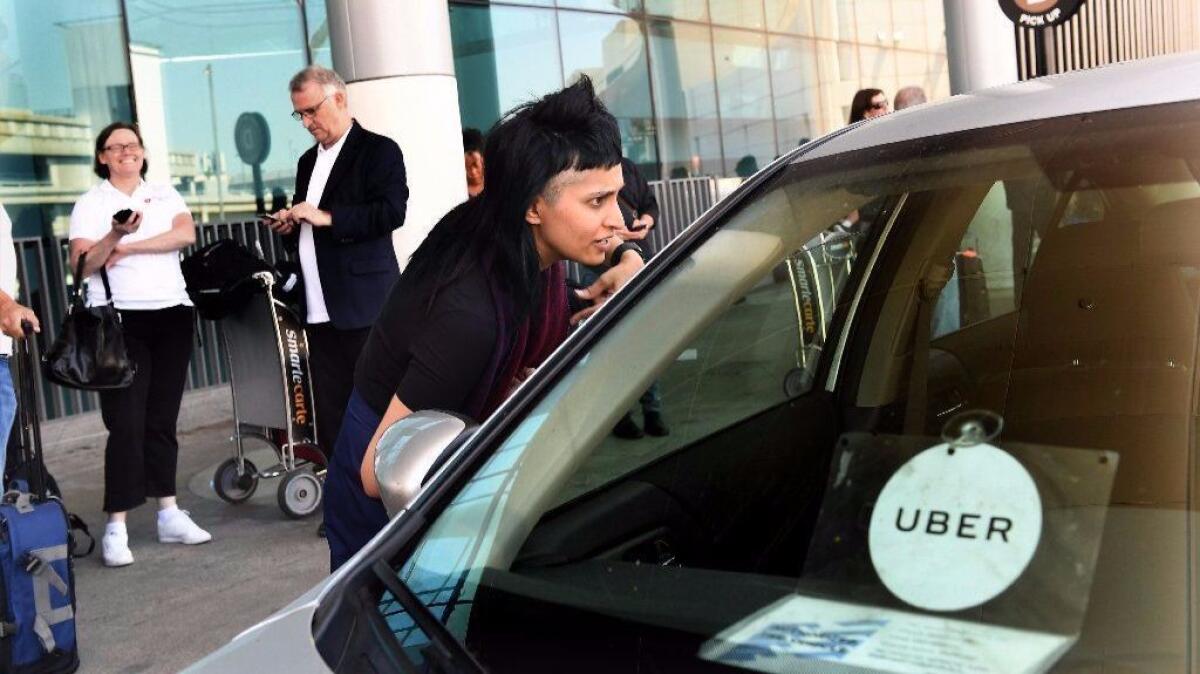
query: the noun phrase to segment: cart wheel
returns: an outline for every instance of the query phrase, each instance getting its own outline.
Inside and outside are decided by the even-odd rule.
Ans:
[[[321,504],[322,492],[322,485],[319,479],[310,471],[306,469],[300,469],[285,474],[279,483],[277,495],[279,506],[284,513],[291,518],[298,519],[306,517],[317,511]]]
[[[236,458],[229,458],[220,464],[214,473],[213,484],[214,490],[221,499],[230,503],[241,503],[250,498],[256,491],[258,484],[257,470],[253,463],[248,460],[243,461],[245,469],[244,474],[238,475],[238,466]]]

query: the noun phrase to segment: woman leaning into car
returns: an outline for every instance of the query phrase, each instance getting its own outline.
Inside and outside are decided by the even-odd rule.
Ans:
[[[128,354],[138,370],[129,388],[100,392],[102,419],[109,434],[105,451],[103,507],[109,518],[102,544],[104,564],[122,566],[133,563],[125,522],[128,511],[144,503],[148,496],[158,499],[157,534],[160,543],[200,544],[211,540],[210,534],[195,524],[176,504],[177,420],[192,348],[193,313],[180,268],[179,251],[195,241],[194,221],[179,193],[170,186],[147,183],[145,149],[137,126],[117,121],[102,130],[95,141],[94,172],[102,179],[76,202],[70,220],[70,257],[72,269],[83,256],[83,277],[88,279],[87,305],[96,306],[108,302],[99,271],[106,270],[115,307],[120,313]]]
[[[596,266],[609,259],[614,265],[579,297],[599,302],[643,266],[637,244],[620,242],[615,232],[625,227],[616,199],[622,186],[621,143],[616,121],[595,96],[591,83],[585,76],[577,84],[511,111],[489,134],[484,155],[486,170],[484,191],[449,212],[429,233],[389,296],[357,362],[353,389],[327,475],[324,502],[325,522],[333,570],[345,562],[388,522],[373,471],[375,448],[384,429],[418,409],[450,410],[481,421],[498,407],[530,369],[539,366],[567,335],[569,316],[563,259]],[[573,317],[577,321],[596,304]]]

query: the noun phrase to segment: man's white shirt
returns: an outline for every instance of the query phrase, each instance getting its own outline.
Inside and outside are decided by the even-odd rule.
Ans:
[[[299,255],[305,286],[305,292],[307,303],[307,320],[309,324],[324,323],[330,320],[323,294],[316,256],[312,225],[306,222],[301,224],[299,239]],[[315,207],[319,207],[331,171],[350,132],[349,127],[339,140],[327,149],[318,143],[316,158],[304,200]]]

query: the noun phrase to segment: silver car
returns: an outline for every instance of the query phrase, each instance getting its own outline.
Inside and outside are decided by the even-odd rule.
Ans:
[[[1200,282],[1200,55],[1146,60],[993,89],[855,125],[803,146],[760,172],[666,248],[481,425],[433,411],[417,413],[387,432],[376,467],[393,519],[371,544],[328,580],[188,670],[193,672],[540,671],[567,672],[759,671],[764,672],[1184,672],[1200,670],[1200,561],[1197,524]],[[633,441],[613,437],[612,427],[656,380],[672,433]]]

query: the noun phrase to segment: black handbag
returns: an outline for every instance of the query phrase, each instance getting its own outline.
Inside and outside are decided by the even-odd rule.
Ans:
[[[84,390],[105,390],[125,388],[132,384],[137,365],[128,357],[120,316],[113,304],[113,298],[105,267],[99,269],[107,300],[106,305],[87,307],[84,298],[82,271],[86,257],[85,253],[80,255],[75,272],[75,280],[70,306],[64,319],[58,336],[43,358],[43,371],[48,380],[65,387]]]

